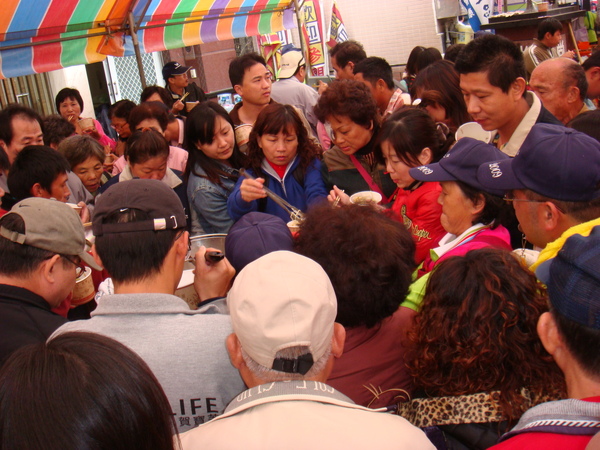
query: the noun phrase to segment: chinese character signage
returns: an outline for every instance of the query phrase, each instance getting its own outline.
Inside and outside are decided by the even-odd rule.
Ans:
[[[318,0],[305,0],[301,13],[302,19],[302,32],[308,51],[308,59],[312,76],[325,76],[325,60],[323,44],[321,11]]]
[[[348,40],[348,35],[340,12],[335,2],[333,4],[330,27],[329,40],[327,44],[330,49],[334,47],[338,43]]]

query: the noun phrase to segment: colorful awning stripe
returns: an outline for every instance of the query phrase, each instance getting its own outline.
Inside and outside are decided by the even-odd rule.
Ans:
[[[102,61],[107,55],[120,56],[133,54],[132,38],[126,34],[128,12],[132,9],[136,23],[141,27],[137,33],[141,52],[151,52],[177,48],[215,41],[270,33],[295,27],[293,12],[293,0],[0,0],[0,78],[5,78],[54,70],[73,65]]]

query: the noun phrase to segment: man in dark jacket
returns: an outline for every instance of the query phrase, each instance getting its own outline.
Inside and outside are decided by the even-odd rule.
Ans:
[[[21,347],[33,343],[44,342],[56,328],[66,322],[64,318],[52,312],[51,308],[58,306],[72,291],[80,268],[84,262],[95,269],[102,270],[85,250],[85,237],[83,225],[77,213],[65,203],[51,199],[31,197],[16,204],[9,213],[0,218],[0,367],[11,353]]]

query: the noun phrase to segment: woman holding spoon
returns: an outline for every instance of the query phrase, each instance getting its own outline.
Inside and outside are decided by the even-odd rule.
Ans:
[[[247,173],[256,179],[241,176],[228,200],[228,209],[230,217],[235,221],[252,210],[277,215],[287,222],[291,219],[288,212],[267,195],[263,187],[267,187],[279,196],[298,209],[304,211],[312,205],[325,200],[327,193],[321,174],[320,149],[310,140],[301,120],[292,106],[274,103],[267,106],[259,115],[251,133],[248,145],[248,156]]]

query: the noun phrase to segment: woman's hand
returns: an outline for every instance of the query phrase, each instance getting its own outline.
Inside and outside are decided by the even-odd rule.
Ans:
[[[101,139],[101,137],[98,131],[95,126],[95,124],[91,124],[93,125],[84,129],[82,129],[82,133],[86,135],[88,135],[97,140]]]
[[[266,194],[263,188],[264,182],[264,178],[249,179],[247,178],[242,181],[240,188],[240,192],[241,196],[244,201],[249,202],[262,198],[266,197]]]
[[[335,204],[349,205],[351,203],[350,201],[350,197],[346,194],[345,194],[343,190],[339,189],[338,187],[334,185],[333,188],[327,198],[330,203],[334,204],[339,197],[339,201]]]

